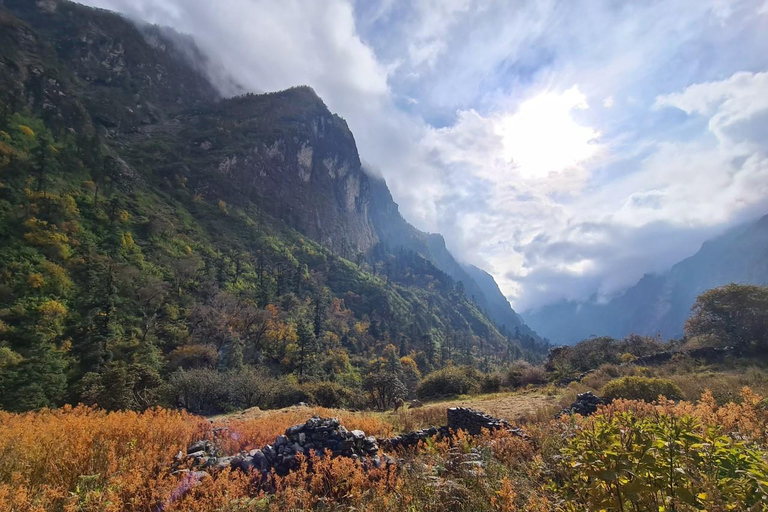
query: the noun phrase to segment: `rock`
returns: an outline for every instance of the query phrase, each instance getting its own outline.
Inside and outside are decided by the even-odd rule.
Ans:
[[[247,473],[253,470],[257,467],[257,465],[254,457],[248,456],[241,461],[238,468]]]
[[[304,425],[296,425],[290,427],[286,429],[285,434],[288,438],[293,439],[297,438],[301,431],[304,427]]]
[[[563,415],[578,414],[585,416],[595,413],[597,410],[598,406],[604,403],[603,399],[595,395],[591,391],[577,395],[576,401],[571,404],[571,406],[559,412],[555,417],[559,417]]]
[[[223,470],[232,467],[233,462],[236,458],[232,456],[227,457],[222,457],[217,459],[214,466],[219,470]]]
[[[413,447],[431,436],[445,437],[451,435],[452,430],[462,429],[471,433],[480,432],[483,428],[492,429],[504,428],[525,437],[519,429],[513,429],[504,421],[466,408],[453,408],[448,411],[449,424],[441,427],[431,427],[404,434],[388,439],[377,440],[374,436],[368,436],[361,430],[348,430],[340,425],[338,418],[321,418],[314,416],[304,423],[287,428],[284,435],[278,436],[273,444],[269,444],[260,449],[254,449],[234,457],[211,457],[209,453],[214,445],[195,443],[189,448],[204,448],[193,453],[197,467],[213,467],[219,471],[230,467],[246,472],[258,471],[264,473],[274,470],[278,475],[284,475],[298,466],[297,454],[309,454],[313,449],[317,456],[348,457],[361,462],[364,468],[380,468],[396,464],[396,460],[379,453],[379,445],[397,448]],[[479,461],[479,453],[458,454],[456,464],[463,462],[473,462],[470,466],[477,466],[474,462]]]
[[[409,402],[409,408],[419,408],[423,406],[423,403],[417,399],[414,399]]]
[[[251,454],[253,462],[256,468],[260,471],[266,471],[269,467],[269,462],[266,457],[261,450],[254,450],[251,452],[256,452]]]
[[[275,460],[277,456],[277,452],[276,451],[272,445],[266,445],[262,450],[263,455],[265,456],[270,463],[274,461]]]
[[[210,443],[204,440],[199,441],[195,442],[187,447],[187,453],[189,454],[197,452],[206,451],[208,450]]]

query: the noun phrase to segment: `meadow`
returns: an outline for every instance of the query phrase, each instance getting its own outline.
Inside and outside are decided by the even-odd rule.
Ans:
[[[297,510],[434,511],[457,510],[488,511],[692,511],[768,511],[768,465],[767,461],[768,421],[764,398],[745,386],[724,403],[707,390],[696,400],[646,402],[618,399],[588,418],[575,415],[553,419],[552,412],[579,390],[575,384],[559,391],[550,386],[518,392],[459,398],[396,412],[358,412],[297,406],[273,411],[254,410],[209,419],[177,411],[153,409],[142,412],[107,412],[82,406],[16,414],[0,412],[0,502],[4,511],[274,511]],[[213,439],[213,429],[227,428],[217,447],[224,454],[269,444],[289,426],[305,421],[310,415],[337,416],[348,429],[363,429],[367,434],[385,437],[401,431],[443,422],[446,405],[464,404],[517,417],[532,443],[501,431],[472,437],[460,432],[452,439],[428,441],[414,451],[390,453],[399,460],[396,467],[364,470],[360,463],[346,458],[309,457],[298,470],[284,477],[272,475],[262,482],[237,471],[214,471],[198,482],[191,481],[187,472],[173,471],[175,455],[195,439]]]

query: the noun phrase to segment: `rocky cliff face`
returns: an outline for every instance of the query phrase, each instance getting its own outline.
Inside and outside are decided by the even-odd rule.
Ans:
[[[682,336],[684,323],[697,296],[706,290],[733,282],[762,285],[768,284],[768,215],[751,224],[733,229],[721,236],[705,243],[697,253],[673,266],[668,272],[657,275],[646,275],[637,284],[607,303],[599,304],[594,301],[579,303],[566,302],[544,307],[540,310],[526,314],[526,320],[538,332],[558,343],[573,343],[592,335],[622,337],[631,333],[650,335],[659,334],[666,339]]]
[[[369,179],[362,170],[354,139],[345,121],[330,112],[313,90],[307,87],[300,87],[274,94],[245,96],[222,101],[198,116],[193,123],[194,127],[181,135],[187,151],[196,157],[188,186],[203,194],[217,194],[231,201],[252,201],[257,197],[267,212],[288,222],[298,230],[350,260],[359,253],[366,253],[379,241],[370,217],[370,196]]]
[[[54,84],[50,80],[62,80],[61,76],[66,75],[71,95],[76,95],[99,127],[111,136],[136,131],[139,127],[153,124],[181,111],[216,99],[219,95],[194,60],[202,62],[203,58],[192,41],[183,42],[182,36],[172,37],[170,30],[149,26],[139,27],[108,11],[89,9],[71,2],[58,0],[3,0],[2,4],[25,22],[16,24],[8,38],[23,35],[26,47],[25,58],[32,57],[32,65],[23,66],[20,71],[29,70],[31,80],[25,80],[27,98],[42,89],[48,92]],[[58,98],[48,99],[52,107],[65,102],[68,95],[59,90],[53,92]],[[56,61],[66,63],[66,72],[57,69]],[[34,65],[35,56],[41,56],[45,62]],[[13,19],[6,14],[5,19]]]

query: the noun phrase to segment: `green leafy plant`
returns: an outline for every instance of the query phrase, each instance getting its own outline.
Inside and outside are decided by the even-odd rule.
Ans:
[[[762,510],[768,500],[768,465],[758,447],[745,441],[738,441],[721,433],[718,425],[703,425],[699,419],[688,415],[678,416],[661,413],[640,417],[632,412],[620,412],[605,416],[596,416],[572,437],[561,451],[562,457],[559,461],[560,478],[550,485],[566,497],[565,509],[571,511],[597,510],[622,511]]]

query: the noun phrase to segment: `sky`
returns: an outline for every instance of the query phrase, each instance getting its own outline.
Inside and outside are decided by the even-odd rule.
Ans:
[[[367,170],[384,176],[405,218],[421,230],[442,233],[455,256],[490,272],[518,312],[563,300],[606,300],[635,283],[645,273],[660,272],[697,251],[702,242],[733,226],[768,213],[768,0],[562,0],[303,0],[80,0],[191,34],[213,65],[211,75],[225,95],[276,90],[310,84],[332,110],[348,120]]]

